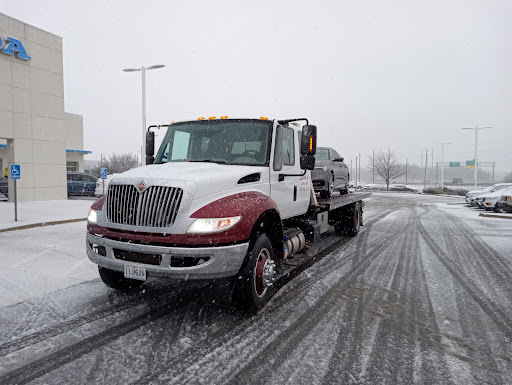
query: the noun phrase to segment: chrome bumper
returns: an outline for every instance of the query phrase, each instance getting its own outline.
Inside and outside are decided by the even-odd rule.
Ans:
[[[245,258],[249,244],[247,243],[237,245],[217,247],[202,247],[196,248],[174,247],[143,245],[124,242],[107,239],[87,233],[86,242],[87,255],[92,262],[98,265],[113,270],[124,271],[124,264],[145,266],[148,276],[182,279],[207,279],[229,277],[237,274]],[[160,255],[162,260],[158,265],[146,264],[119,259],[115,257],[114,249],[138,253]],[[195,258],[206,261],[195,266],[187,267],[175,267],[170,265],[172,257],[185,258]],[[98,254],[93,250],[92,245],[103,246],[105,250],[105,256]]]

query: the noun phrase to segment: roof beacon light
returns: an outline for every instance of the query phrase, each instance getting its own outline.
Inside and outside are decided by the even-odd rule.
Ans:
[[[198,120],[204,120],[204,117],[199,117]]]
[[[220,119],[226,119],[229,117],[227,116],[221,116]]]
[[[210,119],[208,120],[213,120],[217,117],[214,116],[212,116],[208,118]]]
[[[260,117],[260,119],[264,120],[268,120],[268,117]]]

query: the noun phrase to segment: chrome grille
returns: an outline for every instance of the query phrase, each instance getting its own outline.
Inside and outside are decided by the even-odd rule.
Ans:
[[[136,226],[153,227],[169,227],[173,225],[177,215],[183,194],[183,190],[179,188],[160,186],[151,186],[141,193],[138,192],[136,187],[132,185],[114,185],[110,184],[107,193],[107,219],[112,223]]]

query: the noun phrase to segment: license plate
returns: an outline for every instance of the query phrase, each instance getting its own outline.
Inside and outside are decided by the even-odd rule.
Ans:
[[[124,267],[124,277],[127,278],[145,281],[146,279],[146,268],[143,266],[135,265],[131,265],[125,264]]]

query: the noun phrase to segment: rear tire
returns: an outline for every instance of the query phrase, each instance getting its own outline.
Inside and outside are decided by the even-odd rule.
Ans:
[[[125,278],[123,272],[116,271],[112,270],[99,266],[98,267],[99,273],[102,280],[104,284],[113,289],[126,291],[131,289],[140,287],[144,282],[144,281]]]
[[[360,227],[362,220],[361,222],[362,213],[361,206],[360,202],[355,202],[351,207],[346,228],[346,233],[350,236],[356,236],[359,232]]]
[[[238,307],[255,314],[266,304],[273,294],[274,290],[273,281],[275,278],[275,265],[273,259],[272,243],[266,234],[261,234],[247,254],[246,259],[238,275],[234,278],[233,285],[233,298]]]

